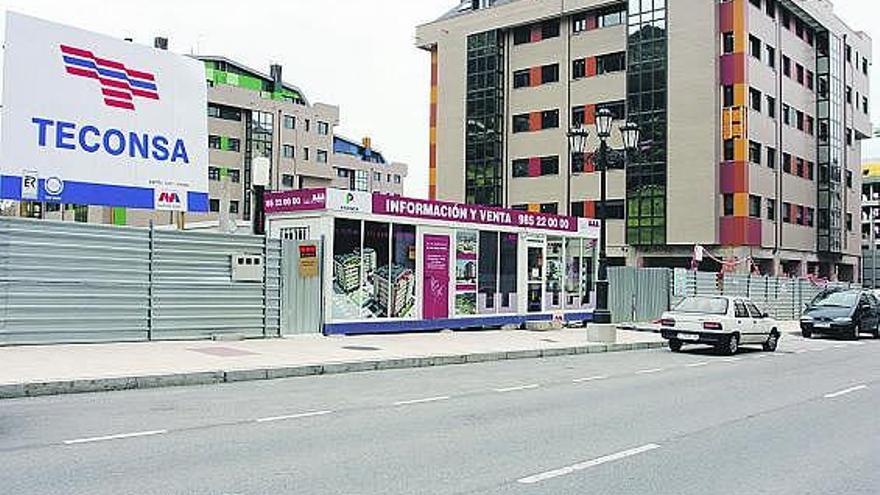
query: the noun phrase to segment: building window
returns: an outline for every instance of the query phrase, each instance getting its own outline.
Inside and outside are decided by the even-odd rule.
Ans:
[[[240,170],[236,169],[227,169],[227,173],[229,178],[232,183],[240,183],[241,179],[241,175]]]
[[[791,161],[792,156],[788,153],[783,153],[783,171],[786,173],[791,173],[792,168]]]
[[[513,115],[513,133],[528,132],[530,129],[530,114],[521,114],[519,115]]]
[[[812,71],[808,70],[806,72],[806,85],[808,89],[812,91],[814,88],[814,74]]]
[[[577,79],[585,77],[586,73],[586,63],[585,59],[578,59],[573,61],[572,66],[572,75],[573,79]]]
[[[303,130],[307,133],[310,132],[311,123],[310,119],[305,119],[304,123],[305,125],[305,129]]]
[[[546,65],[541,68],[541,83],[546,84],[560,81],[559,80],[559,64],[552,64],[550,65]]]
[[[512,163],[512,173],[515,178],[529,177],[529,159],[515,159]]]
[[[525,87],[529,87],[531,83],[530,82],[530,78],[531,70],[529,69],[517,70],[519,71],[514,72],[513,81],[513,85],[515,89]]]
[[[369,186],[368,181],[369,175],[368,171],[362,170],[355,170],[354,177],[354,190],[359,191],[366,192],[369,190]]]
[[[783,73],[784,75],[790,77],[791,75],[791,61],[789,57],[785,55],[782,56],[782,61]]]
[[[767,164],[768,168],[772,169],[776,169],[776,149],[768,146],[766,149],[767,153]]]
[[[724,54],[729,54],[734,52],[735,48],[735,40],[733,32],[726,32],[722,34],[722,49]]]
[[[848,146],[852,146],[853,142],[853,132],[851,128],[847,128],[845,132],[846,138],[846,143]]]
[[[293,145],[289,145],[285,144],[282,148],[283,152],[283,157],[286,158],[291,159],[295,158],[295,148]]]
[[[774,47],[766,45],[766,50],[767,60],[768,66],[774,69],[776,68],[776,51]]]
[[[234,121],[241,121],[242,116],[241,109],[224,105],[209,103],[208,106],[208,117]]]
[[[209,174],[209,180],[214,181],[219,181],[221,177],[221,173],[220,168],[216,167],[209,166],[208,170]]]
[[[514,45],[526,44],[531,41],[531,26],[521,26],[514,29]]]
[[[795,208],[795,223],[798,225],[804,225],[804,207],[798,204]]]
[[[597,113],[603,110],[607,110],[611,113],[613,120],[623,120],[626,116],[625,103],[622,99],[617,101],[613,101],[596,104],[596,111]]]
[[[549,110],[541,112],[541,130],[545,129],[558,128],[559,124],[559,109]]]
[[[402,180],[401,176],[399,174],[395,174],[394,177],[394,183],[396,184],[400,184]]]
[[[848,104],[852,104],[853,96],[853,92],[852,87],[848,86],[847,85],[845,91],[846,101]]]
[[[765,7],[766,13],[769,17],[774,18],[775,18],[776,10],[775,0],[766,0],[765,3]]]
[[[767,198],[767,220],[775,222],[776,220],[776,199]]]
[[[558,203],[554,202],[550,203],[542,203],[540,206],[540,212],[550,214],[558,214]]]
[[[805,132],[808,134],[812,136],[814,133],[814,119],[812,116],[806,115],[805,120]]]
[[[750,51],[750,55],[756,59],[761,60],[761,41],[756,37],[752,35],[749,35]]]
[[[219,212],[220,210],[220,200],[218,199],[210,199],[209,202],[209,208],[210,212]]]
[[[735,144],[733,139],[728,139],[723,141],[723,157],[724,161],[733,161],[735,158]]]
[[[734,213],[734,194],[723,194],[723,216],[732,216]]]
[[[846,227],[847,231],[851,232],[853,229],[853,216],[851,213],[847,213],[846,216]]]
[[[805,77],[804,68],[801,64],[800,64],[796,64],[796,81],[801,84],[805,84],[804,75]]]
[[[749,216],[753,218],[761,218],[762,197],[754,195],[749,195]]]
[[[560,34],[560,22],[557,18],[552,20],[548,20],[541,23],[541,40],[548,39],[558,37]]]
[[[749,143],[749,158],[751,163],[760,164],[761,162],[762,146],[759,142],[751,141]]]
[[[805,173],[804,159],[799,157],[795,159],[795,174],[799,177],[804,177]]]
[[[732,107],[734,104],[734,89],[733,85],[725,85],[722,92],[723,98],[723,107],[726,108]]]
[[[789,105],[784,103],[783,102],[782,111],[783,119],[783,123],[786,125],[790,125],[791,121],[791,109]]]
[[[295,179],[293,175],[287,174],[283,174],[282,177],[282,186],[290,188],[294,188]]]
[[[352,171],[352,170],[344,168],[337,168],[336,171],[337,177],[342,178],[347,178],[351,175]]]
[[[216,135],[209,135],[208,138],[208,144],[210,149],[218,149],[218,150],[222,148],[221,141],[221,137]]]
[[[294,116],[288,115],[284,115],[283,120],[283,122],[284,128],[289,129],[295,129],[296,127],[296,119]]]
[[[749,88],[750,101],[752,109],[758,112],[761,112],[762,100],[762,95],[760,91],[753,88]]]
[[[328,135],[329,133],[329,125],[327,122],[323,122],[319,121],[317,124],[317,131],[319,135]]]
[[[862,112],[866,114],[870,113],[869,112],[868,107],[869,107],[868,102],[868,97],[863,95],[862,100]]]
[[[317,162],[320,163],[328,163],[328,152],[325,150],[319,150],[321,149],[317,150]]]
[[[308,147],[304,147],[303,150],[303,160],[305,161],[309,161],[310,159],[310,150]]]
[[[626,66],[626,52],[617,52],[612,54],[601,55],[596,57],[596,69],[598,75],[614,72],[624,71]]]
[[[381,182],[382,178],[382,174],[379,172],[374,172],[373,174],[373,178],[374,182]]]
[[[234,214],[238,214],[239,212],[239,201],[235,200],[231,200],[229,204],[229,213]]]
[[[802,111],[798,110],[797,112],[796,110],[796,128],[799,130],[803,131],[804,129],[804,114]]]
[[[791,213],[792,207],[791,209],[791,204],[787,202],[783,202],[783,222],[786,223],[791,223]]]
[[[852,189],[853,187],[853,174],[852,170],[846,170],[846,184],[847,188]]]
[[[815,212],[813,208],[809,207],[807,207],[805,213],[805,225],[812,227],[814,226],[814,222]]]
[[[776,99],[772,96],[766,94],[766,98],[767,114],[769,118],[776,119]]]
[[[228,141],[227,149],[228,151],[239,152],[240,150],[240,139],[236,138],[229,138]]]
[[[543,157],[540,159],[541,169],[541,175],[558,175],[559,171],[559,156],[549,156],[547,157]]]
[[[627,9],[625,6],[619,6],[615,7],[610,7],[600,11],[597,16],[597,26],[601,28],[614,26],[623,24]]]

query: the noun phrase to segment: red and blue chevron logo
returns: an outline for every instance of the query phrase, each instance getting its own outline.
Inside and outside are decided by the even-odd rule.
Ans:
[[[61,50],[67,73],[73,75],[93,79],[99,81],[105,104],[112,107],[130,110],[135,110],[134,99],[139,98],[159,100],[159,96],[154,74],[126,67],[123,63],[95,56],[91,51],[66,45],[60,45]]]

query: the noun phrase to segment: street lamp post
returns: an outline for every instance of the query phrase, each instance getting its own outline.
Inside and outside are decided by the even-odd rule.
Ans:
[[[613,116],[609,109],[602,109],[597,112],[595,123],[596,131],[599,140],[596,167],[600,174],[600,200],[596,216],[600,223],[598,275],[596,283],[596,308],[593,315],[593,322],[597,324],[611,324],[611,315],[608,306],[607,248],[606,216],[607,188],[608,153],[609,149],[607,141],[611,134]],[[625,151],[635,150],[639,143],[640,133],[639,127],[635,123],[627,122],[620,129]],[[585,126],[581,125],[569,131],[570,144],[573,152],[584,153],[587,133]],[[569,182],[573,172],[569,171]]]

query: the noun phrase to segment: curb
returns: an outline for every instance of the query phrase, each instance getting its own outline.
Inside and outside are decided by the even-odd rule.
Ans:
[[[545,358],[560,356],[666,348],[666,342],[597,344],[569,347],[453,355],[330,363],[320,365],[300,365],[276,368],[263,368],[221,371],[206,371],[170,374],[71,380],[0,385],[0,399],[8,399],[43,396],[182,386],[204,385],[348,373],[368,371],[415,368],[454,365],[507,360]]]

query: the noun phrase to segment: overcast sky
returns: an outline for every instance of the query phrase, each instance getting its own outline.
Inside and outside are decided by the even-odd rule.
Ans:
[[[12,10],[122,38],[129,37],[140,43],[150,44],[156,35],[170,38],[170,49],[177,52],[222,55],[268,73],[270,62],[283,64],[285,80],[301,87],[311,101],[339,105],[341,114],[340,134],[356,139],[371,135],[375,147],[390,159],[409,163],[410,175],[406,188],[407,195],[424,196],[427,190],[428,116],[430,61],[427,53],[415,48],[413,43],[415,26],[433,19],[457,4],[458,0],[291,0],[269,2],[255,2],[238,0],[0,0],[3,10]],[[838,14],[855,29],[869,30],[880,14],[880,0],[836,0]],[[880,123],[880,76],[873,70],[872,113],[875,122]],[[880,141],[869,144],[866,154],[880,159]],[[874,59],[880,58],[880,32],[874,35]]]

